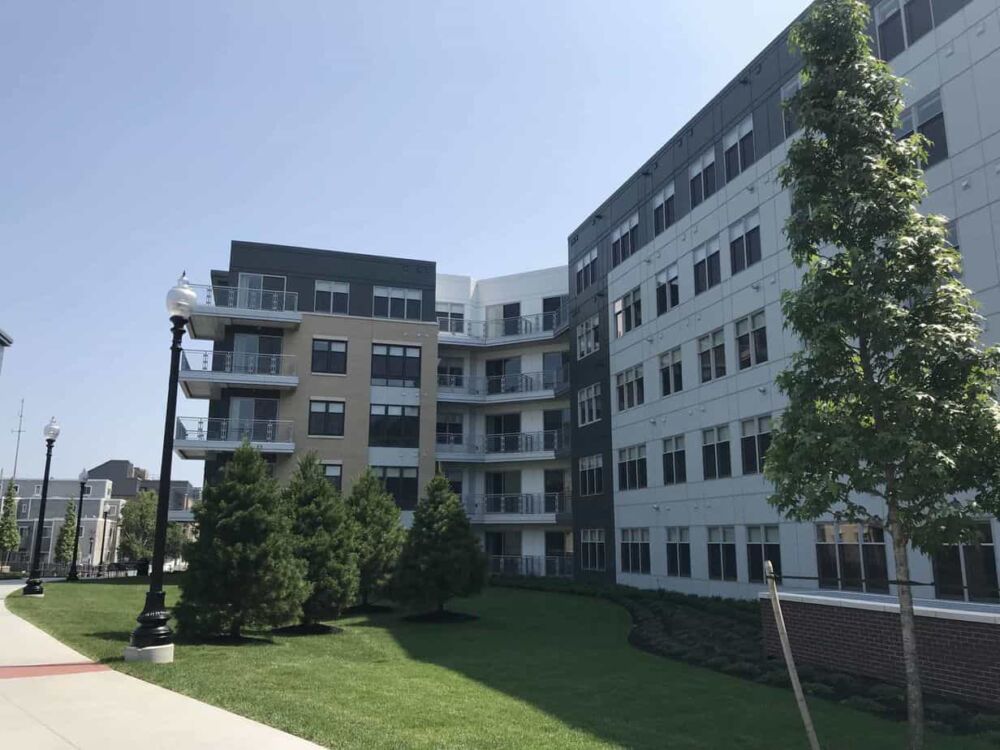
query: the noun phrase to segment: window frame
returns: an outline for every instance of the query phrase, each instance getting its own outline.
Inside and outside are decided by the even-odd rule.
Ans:
[[[372,317],[382,319],[422,321],[423,296],[423,290],[415,288],[384,286],[373,286],[372,293]],[[394,314],[394,304],[398,299],[402,305],[402,314]],[[380,314],[378,300],[383,298],[386,300],[385,309],[385,314]],[[415,304],[415,314],[411,314],[412,309],[411,302]]]
[[[581,258],[576,262],[576,289],[578,294],[593,284],[596,280],[597,271],[596,266],[598,258],[598,249],[595,247],[590,250]]]
[[[776,578],[780,583],[782,572],[780,530],[780,524],[755,524],[746,526],[747,568],[748,581],[752,583],[766,583],[766,569],[765,562],[771,560]],[[773,531],[773,540],[768,536]],[[754,539],[755,533],[758,538]],[[756,575],[758,569],[760,574]]]
[[[578,468],[579,486],[578,493],[580,497],[588,497],[603,494],[603,454],[599,453],[578,458]]]
[[[612,268],[616,267],[635,254],[639,248],[638,243],[638,212],[635,212],[625,221],[620,224],[612,233]]]
[[[314,283],[313,311],[318,314],[335,315],[348,315],[350,310],[350,286],[349,282],[330,280],[316,279]],[[329,295],[329,303],[324,309],[320,309],[319,298],[320,293]],[[344,295],[343,309],[334,310],[337,295]],[[322,285],[330,288],[321,290]]]
[[[675,182],[672,178],[669,183],[655,195],[652,202],[653,206],[654,238],[676,223],[676,211]]]
[[[679,268],[676,262],[667,266],[655,275],[656,301],[656,315],[660,316],[680,305],[679,281]]]
[[[644,404],[644,364],[640,363],[615,374],[615,383],[617,402],[617,409],[618,413],[640,406]]]
[[[343,466],[341,462],[337,461],[323,461],[322,464],[325,478],[339,492],[343,492]],[[330,473],[330,469],[336,469],[335,476]]]
[[[691,210],[693,210],[717,192],[718,188],[718,179],[715,155],[715,149],[714,145],[691,163],[688,170]]]
[[[679,346],[659,355],[660,391],[661,398],[678,393],[683,391],[683,369],[682,348]]]
[[[730,225],[728,232],[729,239],[730,269],[731,277],[748,269],[762,261],[762,240],[761,236],[759,212],[753,211]]]
[[[371,352],[371,384],[375,386],[396,387],[420,387],[422,360],[422,350],[421,346],[373,342]],[[385,357],[385,377],[376,377],[376,357]],[[398,358],[402,359],[397,369],[401,370],[398,377],[391,377],[394,363],[390,358]],[[407,370],[412,368],[407,364],[411,359],[416,359],[416,376]],[[376,349],[384,349],[384,352],[377,352]],[[397,353],[393,350],[402,350],[402,353]],[[415,351],[416,357],[411,353]]]
[[[663,485],[668,486],[686,483],[686,440],[684,434],[679,434],[662,440],[662,457]]]
[[[738,581],[738,565],[736,551],[735,526],[729,525],[706,526],[708,565],[708,576],[709,580],[732,582]],[[718,575],[713,572],[713,550],[717,555]],[[716,539],[713,540],[713,532],[716,532]]]
[[[730,443],[729,424],[722,424],[702,430],[703,481],[707,481],[728,478],[732,477],[731,445]]]
[[[691,555],[690,528],[686,526],[669,526],[665,528],[666,548],[666,573],[667,577],[691,578]]]
[[[599,335],[601,314],[597,313],[588,319],[577,325],[577,362],[600,350],[600,339]]]
[[[743,475],[763,474],[766,452],[770,445],[773,426],[771,415],[767,414],[741,420],[740,425],[741,466]]]
[[[368,447],[419,448],[420,418],[420,407],[414,405],[369,403],[369,428]]]
[[[345,434],[346,412],[346,401],[340,398],[318,397],[310,397],[309,402],[307,425],[307,437],[316,438],[343,438]],[[314,417],[317,413],[323,415],[320,426],[323,430],[332,429],[335,431],[318,431],[314,425]],[[313,407],[319,405],[324,405],[323,411],[318,411]],[[331,409],[331,407],[339,407],[339,409]],[[339,422],[339,432],[336,431]]]
[[[620,529],[621,572],[626,573],[646,575],[651,574],[651,557],[649,527],[630,527]]]
[[[648,486],[648,475],[645,443],[638,443],[617,449],[617,478],[619,491],[628,491],[644,489]]]
[[[721,249],[719,237],[716,236],[693,250],[693,269],[695,296],[702,294],[721,284]],[[700,279],[699,271],[702,271]]]
[[[312,339],[310,363],[310,374],[323,375],[347,375],[348,341],[343,339],[327,338],[315,336]],[[317,369],[317,354],[325,355],[329,367],[333,368],[339,360],[343,360],[342,370],[332,369]],[[317,343],[325,345],[327,349],[318,351],[316,347]],[[342,351],[334,351],[333,345],[342,345]]]
[[[698,360],[700,383],[704,384],[725,377],[728,373],[725,348],[725,327],[720,327],[702,336],[697,339]]]
[[[814,524],[816,535],[815,542],[819,588],[880,593],[889,593],[888,560],[886,549],[885,530],[872,524],[831,521],[821,521]],[[836,579],[836,585],[831,586],[823,574],[825,564],[820,553],[821,548],[832,548]],[[875,578],[869,573],[870,557],[866,552],[877,547],[881,549],[881,567],[885,574],[885,578]],[[850,550],[855,551],[857,565],[860,575],[857,586],[844,585],[854,579],[847,579],[844,568],[850,561],[846,559]],[[828,528],[833,532],[833,541],[820,538]],[[846,535],[849,539],[845,541],[845,529],[853,532]],[[879,541],[868,541],[878,536]]]
[[[601,410],[601,382],[599,381],[577,390],[578,414],[578,426],[583,427],[600,421],[602,417]]]
[[[621,338],[642,325],[641,286],[636,286],[613,302],[612,309],[615,326],[616,338]]]
[[[769,361],[769,352],[767,338],[766,313],[763,308],[735,321],[734,330],[736,353],[738,370],[743,371],[765,363]]]
[[[606,538],[605,529],[601,528],[594,529],[580,529],[581,567],[582,571],[602,572],[606,570]]]
[[[753,119],[752,114],[747,116],[723,138],[723,160],[725,167],[725,176],[727,184],[740,175],[756,161],[754,137]],[[735,158],[734,163],[730,158],[731,153]]]

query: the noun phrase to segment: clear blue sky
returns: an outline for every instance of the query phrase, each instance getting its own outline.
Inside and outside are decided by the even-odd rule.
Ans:
[[[183,268],[194,281],[207,281],[209,269],[227,266],[230,239],[243,239],[436,260],[439,271],[486,276],[566,263],[566,237],[576,226],[807,6],[807,0],[504,0],[309,2],[304,0],[127,2],[0,2],[0,326],[15,338],[0,374],[0,468],[10,476],[18,402],[26,400],[19,476],[41,476],[44,454],[42,427],[55,414],[64,427],[54,455],[53,476],[69,477],[108,458],[125,458],[158,473],[170,338],[162,297]],[[174,475],[200,483],[202,464],[175,459]],[[206,405],[180,395],[179,414],[204,414]]]

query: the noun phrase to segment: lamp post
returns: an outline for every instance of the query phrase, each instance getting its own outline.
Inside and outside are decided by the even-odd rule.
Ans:
[[[109,510],[103,510],[103,519],[101,541],[101,548],[99,560],[97,576],[102,577],[102,569],[105,563],[105,550],[107,535],[107,523],[109,514]]]
[[[36,535],[34,541],[29,578],[22,592],[24,596],[39,597],[44,596],[44,590],[39,575],[39,568],[41,549],[41,539],[44,526],[51,459],[53,447],[60,433],[60,427],[53,416],[50,421],[45,427],[43,432],[46,444],[46,458]]]
[[[79,475],[80,489],[77,512],[73,554],[72,562],[70,568],[67,578],[70,581],[79,581],[77,566],[78,558],[78,550],[81,530],[82,518],[82,508],[86,483],[89,477],[87,470],[83,469]]]
[[[177,283],[167,294],[166,304],[172,327],[172,345],[162,452],[153,557],[150,573],[150,584],[142,611],[137,618],[139,625],[132,633],[129,646],[125,650],[125,661],[148,661],[164,663],[173,661],[173,634],[168,624],[170,616],[166,608],[163,587],[163,572],[168,518],[174,431],[178,384],[178,374],[183,332],[197,298],[196,294],[187,281],[186,275],[182,274]]]

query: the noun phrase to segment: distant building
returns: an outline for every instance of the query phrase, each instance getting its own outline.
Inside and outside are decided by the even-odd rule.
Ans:
[[[142,491],[159,492],[159,480],[150,478],[148,472],[126,460],[114,459],[105,462],[89,470],[89,478],[94,479],[105,479],[113,482],[113,497],[127,500],[134,498]],[[169,507],[173,520],[189,520],[191,508],[200,498],[200,489],[185,480],[173,480],[171,483]]]
[[[6,348],[13,344],[13,339],[4,331],[0,328],[0,370],[2,370],[3,359]]]

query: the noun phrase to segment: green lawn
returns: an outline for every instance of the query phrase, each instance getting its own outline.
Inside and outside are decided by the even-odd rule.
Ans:
[[[755,684],[638,651],[627,644],[628,614],[619,606],[592,598],[495,588],[480,597],[455,603],[453,608],[480,615],[479,621],[444,625],[404,623],[391,614],[341,620],[342,634],[304,637],[280,637],[250,645],[178,645],[175,664],[162,666],[125,664],[120,656],[143,600],[142,584],[120,582],[46,585],[45,599],[8,598],[9,608],[84,653],[125,672],[259,720],[333,748],[589,748],[593,747],[741,749],[805,747],[791,691]],[[821,700],[810,700],[824,749],[903,748],[904,726]],[[931,737],[927,747],[972,750],[989,746],[972,737]],[[169,588],[168,603],[177,592]]]

